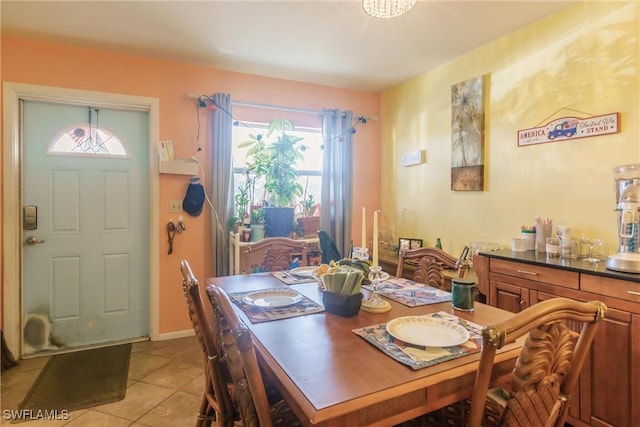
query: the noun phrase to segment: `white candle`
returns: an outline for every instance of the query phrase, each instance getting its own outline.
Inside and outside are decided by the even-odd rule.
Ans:
[[[363,248],[367,247],[366,242],[366,211],[365,207],[362,207],[362,233],[361,231],[362,238],[362,242],[361,247]]]
[[[378,267],[378,214],[378,210],[374,211],[373,228],[373,267]]]

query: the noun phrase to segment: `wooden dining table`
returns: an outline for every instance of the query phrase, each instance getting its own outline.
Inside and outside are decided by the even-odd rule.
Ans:
[[[509,312],[476,302],[474,312],[455,311],[448,302],[411,307],[389,300],[391,311],[375,314],[361,310],[357,315],[348,318],[325,312],[257,323],[252,323],[242,310],[235,306],[240,317],[252,332],[257,355],[266,373],[280,390],[284,398],[305,426],[391,426],[471,396],[480,352],[415,370],[397,361],[354,333],[355,329],[387,322],[397,317],[428,314],[443,311],[483,326],[499,322],[514,315]],[[207,284],[218,286],[228,293],[276,288],[285,285],[270,273],[252,274],[210,278]],[[512,370],[520,348],[518,343],[499,350],[496,356],[492,380],[494,384],[504,382]],[[289,287],[322,304],[322,292],[316,282],[291,285]],[[370,293],[364,288],[365,299]]]

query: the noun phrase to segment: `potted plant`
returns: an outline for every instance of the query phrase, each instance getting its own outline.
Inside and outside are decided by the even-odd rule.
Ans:
[[[320,217],[315,215],[316,210],[318,203],[314,198],[312,194],[307,194],[300,203],[301,215],[296,219],[301,229],[301,235],[307,238],[316,236],[319,229]]]
[[[253,242],[261,240],[265,237],[265,224],[262,206],[253,206],[251,212],[251,241]]]
[[[298,181],[297,162],[303,158],[303,153],[306,147],[299,142],[303,139],[287,132],[295,129],[292,122],[285,119],[277,119],[270,123],[265,135],[250,135],[250,139],[239,145],[248,148],[247,155],[247,172],[264,181],[265,201],[263,208],[267,237],[289,237],[294,219],[294,203],[303,193],[302,185]]]

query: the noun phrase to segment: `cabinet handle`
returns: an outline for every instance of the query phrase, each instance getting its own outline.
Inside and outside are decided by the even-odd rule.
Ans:
[[[530,275],[537,276],[540,274],[534,272],[530,272],[525,270],[517,270],[518,273]]]
[[[629,293],[627,294],[636,295],[640,296],[640,292],[629,290],[627,292]]]

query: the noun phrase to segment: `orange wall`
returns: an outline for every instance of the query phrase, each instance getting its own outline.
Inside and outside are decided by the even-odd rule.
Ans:
[[[194,99],[189,99],[188,94],[228,93],[236,100],[316,110],[324,108],[337,108],[354,111],[354,116],[379,116],[380,96],[376,94],[281,80],[225,71],[189,64],[154,59],[3,35],[1,50],[1,75],[3,81],[125,94],[158,98],[160,103],[160,138],[173,140],[177,158],[190,157],[195,154],[197,125]],[[189,258],[196,275],[201,278],[212,276],[210,241],[210,214],[207,210],[198,218],[184,214],[187,231],[175,237],[173,255],[167,255],[165,225],[169,218],[178,219],[176,214],[170,214],[168,208],[169,200],[182,200],[188,183],[186,176],[172,175],[160,175],[160,203],[157,207],[160,217],[160,324],[160,334],[190,329],[180,288],[179,259]],[[356,191],[353,202],[357,212],[364,205],[370,212],[380,208],[380,129],[378,121],[368,121],[367,125],[359,125],[354,140],[354,155],[357,160],[354,165],[355,187],[364,191]],[[207,157],[211,151],[208,142],[208,116],[201,110],[200,144],[203,150],[195,155],[205,170],[207,188],[210,178]],[[360,217],[355,214],[353,228],[354,241],[360,240]],[[282,112],[288,119],[293,115]]]

